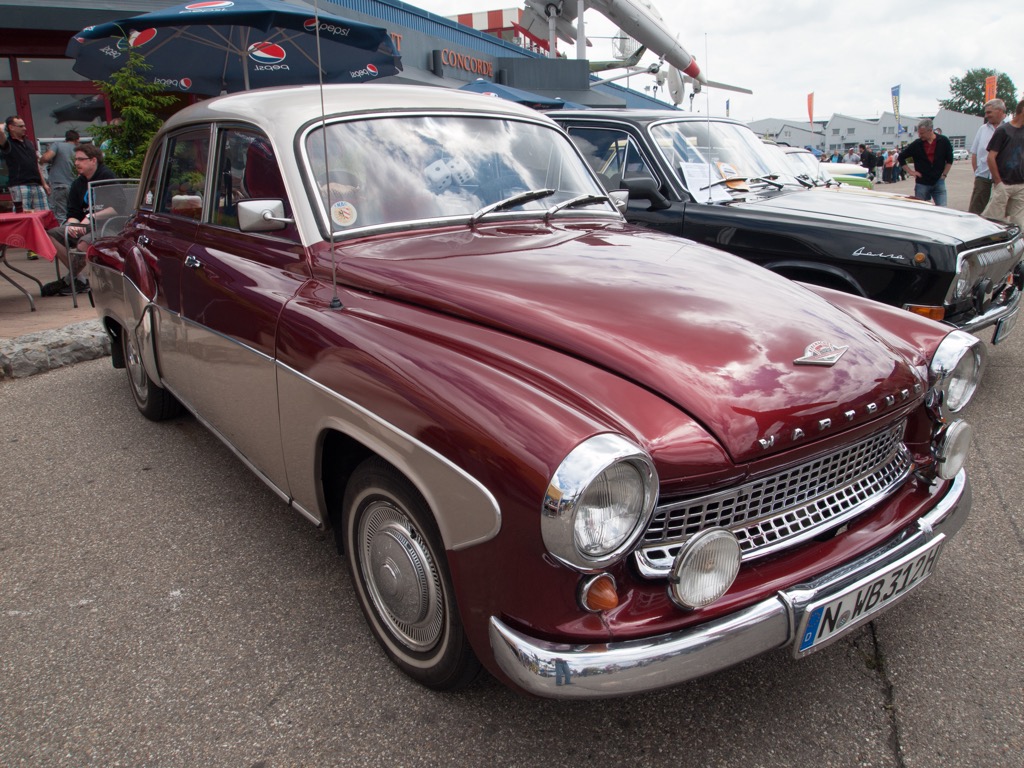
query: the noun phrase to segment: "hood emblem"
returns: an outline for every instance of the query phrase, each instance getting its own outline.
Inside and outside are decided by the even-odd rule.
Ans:
[[[819,340],[808,345],[804,351],[804,356],[794,360],[794,364],[802,365],[833,366],[849,348],[848,346],[836,346],[828,342]]]

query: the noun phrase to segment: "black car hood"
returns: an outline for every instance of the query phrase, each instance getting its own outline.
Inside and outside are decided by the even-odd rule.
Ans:
[[[944,243],[959,249],[963,244],[977,245],[1010,240],[1007,227],[973,214],[882,193],[830,188],[785,190],[754,201],[733,203],[733,207],[763,212],[772,211],[804,218],[830,227],[851,228],[869,227],[875,230],[891,231],[903,238],[916,237],[923,241]]]

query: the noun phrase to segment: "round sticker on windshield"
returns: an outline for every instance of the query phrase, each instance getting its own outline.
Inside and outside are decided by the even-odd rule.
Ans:
[[[333,204],[331,210],[331,218],[336,225],[343,227],[351,226],[356,222],[358,214],[354,205],[346,201],[340,201]]]

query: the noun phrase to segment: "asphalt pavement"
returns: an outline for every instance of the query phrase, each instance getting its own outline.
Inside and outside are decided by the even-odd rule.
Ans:
[[[976,429],[969,468],[975,505],[962,532],[948,544],[932,577],[895,609],[817,654],[797,662],[781,651],[671,690],[602,702],[556,702],[524,698],[487,677],[461,694],[435,694],[412,683],[387,661],[365,626],[333,538],[290,510],[190,416],[155,425],[138,415],[122,372],[103,358],[0,384],[4,450],[0,511],[0,766],[674,766],[946,768],[971,766],[1019,768],[1024,762],[1024,525],[1021,460],[1024,437],[1019,395],[1024,363],[1024,327],[991,352],[983,388],[966,415]]]

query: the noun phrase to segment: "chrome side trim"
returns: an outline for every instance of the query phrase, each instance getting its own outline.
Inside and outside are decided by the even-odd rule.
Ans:
[[[562,699],[586,699],[628,695],[673,686],[728,667],[773,649],[796,642],[796,632],[807,606],[877,572],[939,535],[953,536],[964,523],[971,505],[971,491],[965,472],[960,472],[933,508],[919,520],[917,526],[895,536],[854,561],[826,573],[807,584],[798,585],[736,613],[702,625],[654,637],[588,645],[556,643],[533,638],[510,627],[495,615],[490,618],[489,635],[495,662],[513,684],[537,696]],[[567,674],[571,684],[562,684]]]
[[[320,472],[321,436],[330,429],[348,436],[394,465],[415,485],[433,511],[446,549],[460,550],[488,541],[497,535],[501,527],[501,511],[496,499],[482,483],[441,454],[364,407],[279,361],[277,371],[282,439],[288,483],[297,505],[317,512],[318,520],[328,517]]]

